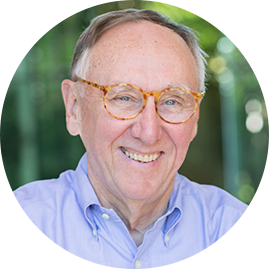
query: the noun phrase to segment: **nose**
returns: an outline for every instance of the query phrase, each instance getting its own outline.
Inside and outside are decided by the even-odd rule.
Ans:
[[[135,122],[132,126],[131,132],[133,137],[140,139],[143,143],[150,145],[152,145],[156,143],[161,137],[162,133],[162,126],[161,128],[162,121],[156,112],[155,103],[154,97],[152,95],[150,98],[149,96],[145,107],[141,114],[137,116],[134,120],[135,120]]]

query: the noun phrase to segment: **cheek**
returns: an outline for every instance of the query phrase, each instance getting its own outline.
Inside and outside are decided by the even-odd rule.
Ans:
[[[96,137],[98,137],[98,134],[102,134],[102,131],[98,125],[99,121],[98,118],[100,117],[97,115],[101,113],[100,109],[97,105],[92,102],[86,102],[86,100],[83,100],[80,104],[80,131],[81,129],[80,135],[84,145],[87,151],[95,144]]]
[[[100,155],[102,153],[103,157],[107,152],[110,152],[114,141],[125,132],[126,128],[124,124],[125,122],[117,120],[107,113],[103,106],[101,107],[93,104],[92,106],[88,105],[83,107],[81,115],[81,138],[85,147],[87,151]]]
[[[170,136],[172,140],[174,143],[176,150],[176,157],[178,161],[183,162],[188,150],[190,144],[193,139],[194,133],[196,133],[196,122],[194,119],[190,119],[189,122],[184,123],[180,125],[172,132],[170,132]]]

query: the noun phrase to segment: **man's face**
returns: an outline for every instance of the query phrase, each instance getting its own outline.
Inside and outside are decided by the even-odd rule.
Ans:
[[[145,199],[157,199],[166,194],[173,184],[174,175],[184,161],[189,145],[196,133],[198,114],[198,109],[194,116],[186,122],[181,124],[170,124],[162,121],[156,113],[154,97],[149,97],[144,111],[134,119],[128,120],[119,120],[109,115],[104,108],[102,99],[103,93],[99,90],[80,82],[76,82],[77,91],[86,91],[77,99],[77,119],[79,127],[79,133],[86,148],[88,159],[88,169],[89,177],[98,193],[107,198],[140,200]],[[110,85],[118,83],[127,83],[135,85],[146,91],[155,91],[159,92],[168,87],[186,85],[193,91],[198,92],[197,68],[193,56],[185,43],[177,34],[166,28],[149,22],[141,22],[139,23],[129,23],[110,30],[101,38],[89,54],[90,67],[84,79],[103,85]],[[157,160],[148,162],[140,162],[130,157],[130,153],[149,157]]]

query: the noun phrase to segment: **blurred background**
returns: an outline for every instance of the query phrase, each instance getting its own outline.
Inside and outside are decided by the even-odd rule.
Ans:
[[[100,5],[80,12],[70,17],[56,26],[47,33],[31,48],[18,68],[12,80],[5,99],[1,121],[1,149],[5,170],[11,186],[13,190],[24,184],[36,180],[55,178],[62,172],[68,169],[75,169],[80,158],[84,154],[85,150],[79,137],[72,137],[67,131],[65,125],[65,112],[61,94],[61,81],[69,76],[69,68],[76,42],[79,36],[95,16],[114,10],[129,8],[146,9],[151,9],[162,13],[174,21],[188,26],[197,31],[201,46],[209,56],[207,60],[208,64],[207,92],[201,106],[198,134],[191,145],[186,160],[178,172],[199,183],[216,185],[226,190],[247,204],[251,202],[260,182],[264,170],[268,149],[268,120],[263,96],[256,77],[245,58],[229,39],[211,24],[199,17],[182,9],[169,5],[156,2],[144,1],[121,1]]]

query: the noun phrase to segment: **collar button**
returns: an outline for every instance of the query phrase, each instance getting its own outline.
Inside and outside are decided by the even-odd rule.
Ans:
[[[102,217],[107,220],[110,218],[109,215],[105,214],[103,214]]]

